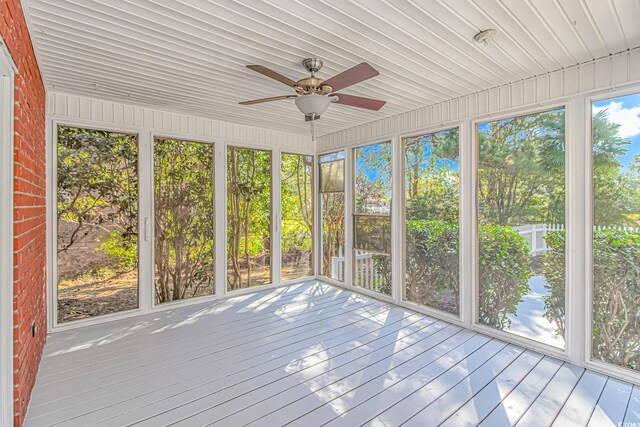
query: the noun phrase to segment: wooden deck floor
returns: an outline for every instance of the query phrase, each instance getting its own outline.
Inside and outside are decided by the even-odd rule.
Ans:
[[[327,285],[313,282],[253,294],[50,335],[27,415],[26,426],[156,426],[316,425],[349,426],[365,425],[466,426],[617,425],[622,422],[640,423],[640,388],[438,320]]]

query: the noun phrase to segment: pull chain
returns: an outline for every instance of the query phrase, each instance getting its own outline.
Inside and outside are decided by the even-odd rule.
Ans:
[[[314,118],[310,121],[311,133],[311,137],[312,141],[315,141],[315,115],[314,113]]]

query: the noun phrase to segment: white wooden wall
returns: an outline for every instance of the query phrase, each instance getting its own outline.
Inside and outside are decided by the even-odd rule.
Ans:
[[[613,89],[628,84],[640,82],[640,47],[629,51],[530,78],[417,109],[322,136],[318,138],[318,151],[337,148],[365,141],[388,137],[398,134],[447,124],[490,114],[504,113],[513,110],[530,108],[542,103],[546,103],[608,89]]]
[[[58,93],[50,91],[47,95],[47,117],[56,119],[62,122],[79,123],[92,122],[96,124],[116,128],[120,126],[127,128],[139,128],[149,130],[157,134],[165,133],[169,136],[177,136],[190,137],[198,139],[220,139],[230,142],[257,145],[264,145],[297,152],[314,153],[316,144],[311,142],[310,136],[281,132],[221,121],[119,103],[81,96]]]

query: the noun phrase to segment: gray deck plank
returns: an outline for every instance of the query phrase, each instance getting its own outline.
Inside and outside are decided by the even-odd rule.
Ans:
[[[632,389],[632,385],[616,379],[608,378],[607,382],[595,407],[588,425],[589,427],[610,426],[618,426],[623,422],[625,413],[628,405]]]

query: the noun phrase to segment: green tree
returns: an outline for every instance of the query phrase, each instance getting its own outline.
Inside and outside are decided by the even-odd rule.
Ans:
[[[227,147],[227,234],[228,272],[227,279],[229,288],[233,290],[270,282],[271,213],[271,152],[237,147]]]
[[[283,269],[282,274],[284,280],[313,274],[312,248],[313,236],[313,157],[309,156],[292,154],[283,154],[281,165],[281,195],[282,217],[282,263]]]
[[[155,220],[154,251],[156,299],[159,303],[213,293],[215,278],[214,254],[215,250],[214,175],[215,152],[212,144],[208,144],[167,139],[156,139],[154,151],[154,216]]]
[[[128,271],[137,267],[138,235],[138,172],[137,168],[138,154],[137,138],[132,135],[68,127],[58,127],[57,181],[58,253],[66,252],[95,229],[102,240],[102,249],[112,260],[115,267],[121,271]],[[86,272],[76,270],[75,274],[81,274]]]

